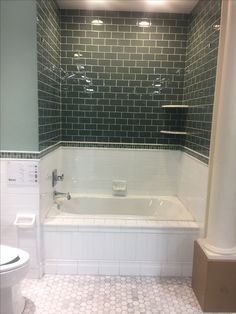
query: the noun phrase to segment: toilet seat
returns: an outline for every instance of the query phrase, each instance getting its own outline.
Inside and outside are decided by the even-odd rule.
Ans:
[[[10,247],[5,245],[0,245],[0,273],[10,271],[21,267],[28,263],[29,259],[29,254],[26,252],[19,249]]]
[[[25,304],[25,300],[21,293],[20,283],[26,276],[28,272],[29,268],[29,262],[30,258],[28,253],[20,249],[11,247],[4,245],[0,245],[0,298],[2,302],[0,302],[0,314],[22,314],[24,309]]]
[[[0,266],[4,266],[4,265],[13,263],[18,257],[19,260],[19,256],[17,250],[14,248],[8,247],[10,246],[1,245],[0,252]]]

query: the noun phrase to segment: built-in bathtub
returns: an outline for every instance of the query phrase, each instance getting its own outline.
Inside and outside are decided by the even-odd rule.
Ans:
[[[200,161],[181,151],[169,149],[139,149],[76,147],[62,147],[44,156],[40,161],[40,222],[42,226],[42,260],[45,273],[52,274],[78,274],[133,275],[181,276],[190,276],[192,269],[193,246],[194,240],[203,235],[204,226],[208,167]],[[111,197],[115,181],[125,183],[127,197]],[[69,201],[58,199],[60,209],[53,199],[53,190],[60,192],[70,192],[73,198]],[[64,179],[52,188],[52,172],[56,168],[59,175],[64,174]],[[163,202],[158,215],[148,213],[158,201]],[[84,206],[78,206],[78,201]],[[179,200],[183,201],[178,207]],[[119,202],[124,202],[121,207]],[[79,210],[80,214],[74,213]]]
[[[118,196],[94,195],[87,195],[73,194],[70,200],[63,198],[56,198],[55,203],[48,214],[48,218],[73,219],[81,219],[85,218],[96,219],[112,219],[145,220],[168,221],[192,221],[194,220],[191,214],[183,205],[177,197],[171,196],[167,197],[147,196],[130,196],[126,197]]]
[[[199,237],[199,228],[190,213],[182,204],[177,197],[137,196],[122,197],[95,195],[81,195],[72,193],[71,201],[64,198],[56,198],[54,205],[50,209],[44,222],[45,273],[63,274],[92,274],[115,275],[140,275],[185,276],[191,276],[193,247],[193,241]]]

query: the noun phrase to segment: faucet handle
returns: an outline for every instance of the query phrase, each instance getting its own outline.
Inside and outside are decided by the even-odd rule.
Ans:
[[[57,182],[59,181],[63,181],[64,179],[64,174],[58,175],[57,174],[57,169],[54,169],[52,172],[52,187],[56,186]]]
[[[64,174],[59,175],[57,177],[57,181],[63,181],[64,179]]]

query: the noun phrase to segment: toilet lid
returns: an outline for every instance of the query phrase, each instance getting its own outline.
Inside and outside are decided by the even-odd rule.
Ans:
[[[17,262],[20,258],[18,254],[18,250],[14,248],[8,246],[2,245],[0,247],[0,266],[6,265]]]

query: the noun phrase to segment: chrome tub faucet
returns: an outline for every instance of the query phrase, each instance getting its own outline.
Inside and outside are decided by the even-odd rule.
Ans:
[[[54,190],[53,193],[53,198],[57,197],[58,196],[65,196],[67,199],[68,200],[72,199],[71,198],[71,196],[69,192],[67,193],[57,192],[59,191]]]

